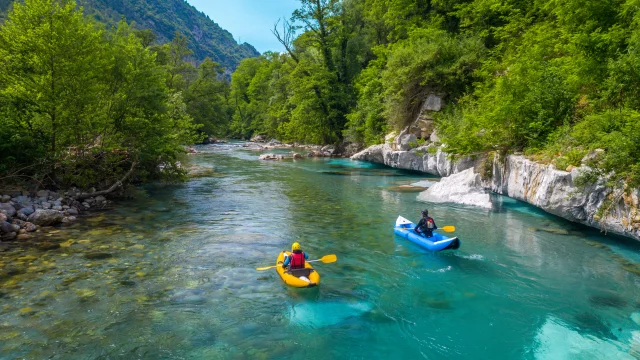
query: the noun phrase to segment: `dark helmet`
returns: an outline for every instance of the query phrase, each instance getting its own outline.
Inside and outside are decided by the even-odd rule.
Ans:
[[[421,212],[423,216],[428,216],[428,210],[426,209],[424,210],[421,211]]]

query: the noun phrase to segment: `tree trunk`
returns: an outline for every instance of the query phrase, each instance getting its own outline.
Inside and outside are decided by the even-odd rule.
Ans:
[[[89,198],[108,194],[114,191],[122,186],[124,181],[132,174],[137,164],[136,162],[133,162],[130,169],[120,180],[115,183],[108,189],[92,193],[83,193],[75,197],[76,200],[83,200]]]

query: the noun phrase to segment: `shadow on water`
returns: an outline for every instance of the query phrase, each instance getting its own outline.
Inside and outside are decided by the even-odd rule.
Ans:
[[[595,294],[590,296],[589,299],[590,304],[597,307],[611,307],[619,309],[625,308],[628,304],[628,302],[618,295],[609,293],[610,294]]]
[[[595,314],[590,312],[583,312],[578,314],[573,317],[573,323],[576,327],[578,331],[585,334],[594,335],[600,338],[606,338],[614,340],[618,339],[611,330],[611,325],[605,322],[602,318]]]

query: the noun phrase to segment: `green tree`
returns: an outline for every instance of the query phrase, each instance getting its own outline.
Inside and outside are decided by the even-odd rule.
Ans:
[[[193,119],[195,124],[202,125],[201,130],[209,135],[224,136],[229,128],[233,110],[230,99],[230,86],[227,80],[222,79],[224,70],[219,64],[208,58],[199,66],[197,79],[193,82],[184,94],[187,111]]]
[[[83,18],[74,1],[68,0],[27,0],[24,4],[16,3],[0,33],[0,83],[3,87],[0,91],[5,114],[27,142],[37,139],[49,142],[48,152],[54,156],[68,146],[89,141],[90,134],[86,131],[93,120],[104,84],[100,79],[107,60],[104,55],[101,31]]]

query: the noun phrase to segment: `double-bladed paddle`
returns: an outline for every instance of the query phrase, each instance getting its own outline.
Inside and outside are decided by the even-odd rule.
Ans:
[[[332,255],[327,255],[317,260],[306,261],[309,263],[315,262],[332,263],[337,261],[337,256],[334,254],[330,254]],[[275,268],[280,265],[276,265],[274,266],[264,267],[260,268],[256,268],[257,271],[262,271],[271,269]]]
[[[441,228],[436,229],[439,230],[441,230],[445,232],[455,232],[456,229],[455,226],[445,226]],[[411,228],[398,227],[395,229],[402,230],[414,230]]]

